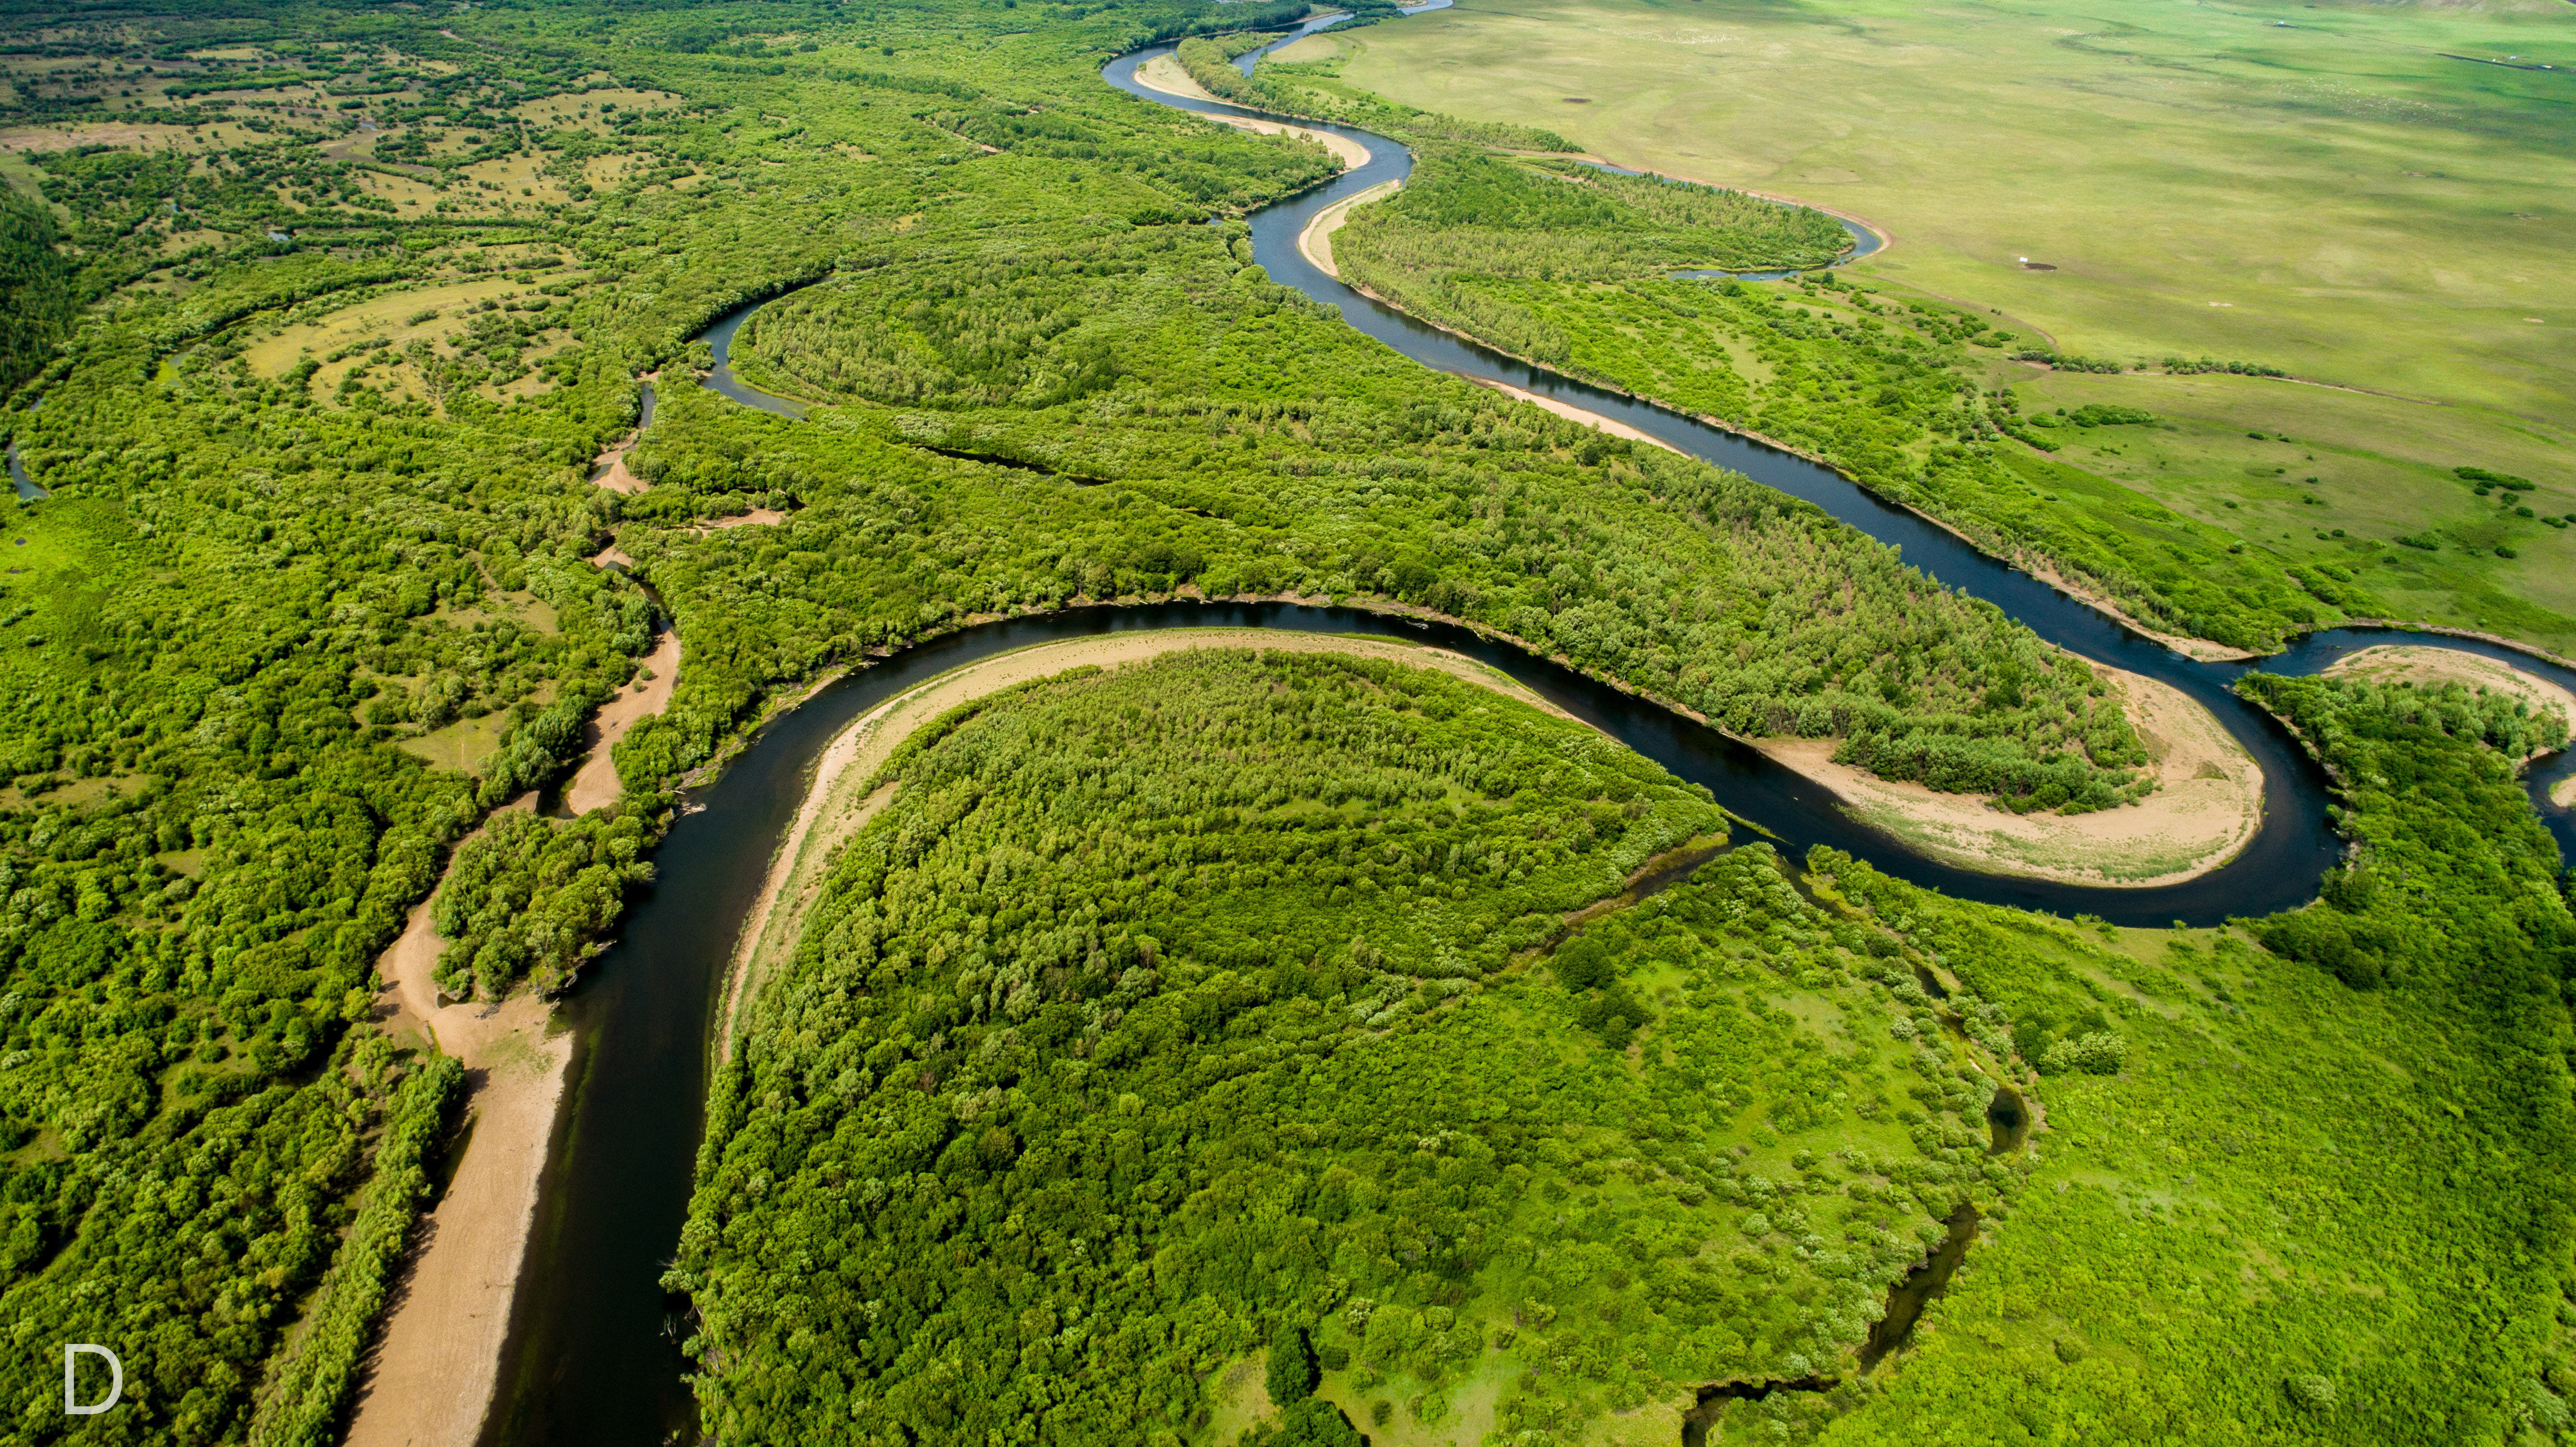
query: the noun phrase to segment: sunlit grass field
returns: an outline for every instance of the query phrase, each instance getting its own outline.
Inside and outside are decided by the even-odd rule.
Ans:
[[[1896,239],[1861,275],[1992,309],[2055,350],[2131,363],[2206,357],[2276,366],[2326,387],[2220,377],[2079,376],[1999,363],[1994,373],[2051,407],[2097,400],[2151,408],[2179,426],[2111,457],[2081,445],[2068,458],[2282,550],[2346,562],[2354,539],[2446,528],[2459,545],[2361,573],[2394,610],[2566,647],[2568,536],[2475,502],[2449,471],[2468,463],[2536,479],[2539,514],[2576,511],[2576,277],[2562,261],[2576,212],[2576,6],[2131,5],[2108,12],[2054,0],[2025,5],[1749,4],[1704,0],[1464,0],[1456,7],[1346,37],[1344,78],[1398,100],[1480,119],[1553,126],[1613,161],[1795,197],[1863,217]],[[2298,447],[2246,440],[2246,431],[2289,432]]]
[[[2031,411],[2107,402],[2149,409],[2165,419],[2157,425],[2058,430],[2062,461],[2153,494],[2170,506],[2292,560],[2346,566],[2391,615],[2511,635],[2564,653],[2576,649],[2576,526],[2557,528],[2539,519],[2576,512],[2576,476],[2539,466],[2522,473],[2543,484],[2532,492],[2479,497],[2450,468],[2479,455],[2478,415],[2255,378],[2224,376],[2105,376],[2002,363],[1994,378],[2010,381]],[[2430,552],[2394,543],[2401,535],[2428,538],[2439,545]]]

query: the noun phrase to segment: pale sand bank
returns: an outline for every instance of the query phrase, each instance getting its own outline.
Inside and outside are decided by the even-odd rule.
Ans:
[[[2216,869],[2242,851],[2260,825],[2264,780],[2260,769],[2210,713],[2171,686],[2096,664],[2124,692],[2127,711],[2150,755],[2158,788],[2139,803],[2081,815],[2015,814],[1993,807],[1982,796],[1940,793],[1916,783],[1884,780],[1831,760],[1837,740],[1779,739],[1755,741],[1767,756],[1833,789],[1853,816],[1936,858],[1968,869],[2096,885],[2149,888],[2188,880]]]
[[[1318,144],[1341,161],[1344,169],[1352,169],[1367,164],[1371,154],[1363,144],[1353,139],[1330,132],[1284,122],[1249,116],[1195,113],[1204,119],[1258,134],[1278,134]]]
[[[636,723],[661,713],[670,701],[682,659],[682,646],[675,628],[662,633],[653,652],[642,661],[642,668],[652,675],[631,685],[598,708],[586,730],[587,749],[583,761],[565,787],[562,801],[574,816],[617,803],[623,788],[613,763],[612,749]]]
[[[1310,263],[1330,277],[1341,278],[1332,253],[1331,236],[1345,225],[1353,208],[1386,197],[1401,188],[1401,180],[1388,180],[1317,212],[1300,234],[1298,244],[1300,252]]]
[[[628,442],[605,451],[594,460],[594,467],[600,469],[592,479],[595,485],[623,494],[640,494],[648,489],[648,484],[633,474],[627,466],[626,458],[632,444]]]
[[[453,1181],[426,1217],[398,1282],[358,1394],[348,1447],[473,1447],[491,1399],[572,1047],[570,1036],[548,1037],[549,1009],[531,993],[495,1003],[441,1004],[432,973],[444,943],[434,931],[430,900],[410,915],[405,931],[379,961],[389,1031],[415,1030],[466,1066],[472,1124]],[[574,814],[614,804],[622,790],[610,751],[637,721],[663,711],[675,685],[683,653],[675,630],[665,632],[643,665],[654,674],[602,705],[589,726],[589,750],[564,793]],[[534,791],[502,807],[533,810]]]
[[[1561,718],[1571,717],[1516,682],[1454,652],[1392,640],[1292,633],[1259,629],[1210,628],[1161,630],[1044,644],[979,661],[929,680],[861,715],[835,737],[818,761],[803,802],[776,855],[738,941],[719,1024],[719,1057],[729,1058],[745,993],[793,951],[807,913],[840,844],[858,831],[891,797],[891,788],[867,789],[879,769],[910,734],[955,706],[1019,684],[1088,665],[1113,669],[1184,650],[1221,647],[1370,657],[1441,670]]]
[[[547,1038],[548,1007],[529,994],[501,1002],[440,1005],[432,974],[441,946],[425,901],[378,965],[395,1011],[389,1027],[425,1028],[442,1050],[466,1065],[472,1121],[470,1142],[453,1180],[420,1227],[359,1389],[346,1447],[474,1447],[493,1391],[572,1043],[568,1036]]]
[[[719,531],[750,526],[773,526],[783,521],[787,515],[779,510],[760,508],[741,514],[709,520],[692,525],[690,531],[701,534],[710,531]]]
[[[2382,645],[2363,649],[2339,659],[2323,671],[2325,677],[2356,676],[2383,683],[2408,682],[2423,685],[2456,683],[2524,701],[2536,715],[2556,709],[2562,719],[2576,724],[2576,693],[2503,661],[2447,648],[2417,645]]]
[[[1341,161],[1346,169],[1366,165],[1371,155],[1363,144],[1350,138],[1286,122],[1251,116],[1186,112],[1196,118],[1262,134],[1282,134],[1320,144]],[[1176,55],[1166,54],[1141,65],[1134,75],[1140,86],[1169,95],[1221,104],[1234,104],[1205,90],[1178,62]]]
[[[1136,82],[1148,89],[1183,98],[1226,104],[1222,99],[1204,89],[1179,62],[1176,54],[1167,53],[1140,65],[1135,73]]]
[[[1611,435],[1661,448],[1679,455],[1689,455],[1680,448],[1656,438],[1634,427],[1562,401],[1490,379],[1466,378],[1475,384],[1495,390],[1540,407],[1552,413]]]

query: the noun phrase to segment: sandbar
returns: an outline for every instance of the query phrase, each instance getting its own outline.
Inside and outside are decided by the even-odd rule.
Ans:
[[[1319,144],[1342,161],[1346,169],[1367,164],[1371,152],[1355,139],[1287,122],[1252,116],[1220,113],[1183,112],[1197,118],[1260,134],[1282,134]],[[1161,93],[1220,104],[1235,104],[1205,90],[1179,63],[1175,54],[1164,54],[1140,66],[1134,74],[1138,84]]]
[[[749,526],[773,526],[785,520],[786,514],[779,510],[760,508],[743,513],[704,521],[691,525],[691,531],[700,534]]]
[[[2210,712],[2167,684],[2095,663],[2121,691],[2129,718],[2147,749],[2158,788],[2138,803],[2079,815],[2015,814],[1993,805],[1986,796],[1936,792],[1918,783],[1886,780],[1831,760],[1837,740],[1780,738],[1753,741],[1767,756],[1831,788],[1850,815],[1943,862],[1978,871],[2093,885],[2140,888],[2177,883],[2209,873],[2239,854],[2259,828],[2265,782],[2260,768]]]
[[[1331,236],[1347,222],[1351,210],[1359,205],[1381,199],[1401,188],[1401,180],[1390,180],[1378,184],[1321,210],[1314,215],[1300,234],[1297,246],[1304,257],[1326,275],[1340,279],[1331,246]]]
[[[1230,104],[1207,90],[1191,77],[1178,60],[1176,53],[1166,53],[1150,60],[1136,68],[1135,77],[1138,84],[1148,89],[1179,97],[1222,104]]]
[[[1634,427],[1562,401],[1494,380],[1470,377],[1466,379],[1480,386],[1504,393],[1558,415],[1611,435],[1661,448],[1679,455],[1689,456],[1684,450]]]
[[[387,1029],[418,1028],[466,1067],[472,1133],[453,1180],[422,1221],[366,1365],[345,1447],[474,1447],[492,1396],[572,1045],[570,1036],[547,1037],[548,1007],[531,993],[498,1002],[441,1003],[432,975],[441,947],[426,900],[412,911],[403,934],[378,962],[392,1010]]]
[[[613,762],[612,749],[636,723],[661,713],[670,702],[682,658],[682,648],[676,628],[662,633],[653,652],[642,661],[642,669],[649,673],[602,705],[586,727],[587,753],[563,791],[563,803],[575,816],[615,804],[622,793],[622,783]]]

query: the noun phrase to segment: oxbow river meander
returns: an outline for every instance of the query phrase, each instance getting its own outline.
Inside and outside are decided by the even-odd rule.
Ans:
[[[2266,914],[2306,902],[2341,849],[2326,820],[2327,779],[2277,724],[2230,691],[2247,669],[2308,675],[2361,648],[2397,642],[2451,648],[2504,660],[2576,690],[2576,671],[2485,641],[2391,629],[2330,629],[2252,665],[2191,661],[1815,463],[1655,406],[1500,355],[1366,298],[1310,264],[1295,243],[1315,212],[1411,170],[1411,153],[1382,135],[1298,119],[1365,145],[1370,162],[1250,217],[1256,259],[1274,280],[1338,308],[1351,325],[1429,368],[1520,387],[1605,416],[1807,501],[1890,546],[1937,581],[1992,603],[2051,642],[2091,659],[2170,683],[2212,711],[2264,769],[2264,823],[2235,861],[2194,881],[2150,890],[2086,887],[1975,874],[1932,861],[1842,817],[1827,792],[1713,731],[1603,684],[1460,628],[1418,625],[1355,609],[1227,603],[1088,608],[973,627],[924,643],[836,682],[768,728],[716,781],[699,789],[655,856],[661,882],[563,1009],[578,1043],[485,1441],[642,1447],[694,1437],[694,1410],[684,1377],[685,1303],[666,1298],[658,1279],[676,1249],[701,1132],[715,1007],[733,944],[824,745],[849,720],[916,683],[979,658],[1049,640],[1137,629],[1218,626],[1393,634],[1453,649],[1497,667],[1668,768],[1770,833],[1792,859],[1819,842],[1847,850],[1897,875],[1966,898],[2147,926]],[[762,394],[734,379],[726,359],[746,306],[708,328],[717,366],[706,383],[743,404],[800,417],[806,404]],[[1152,103],[1198,112],[1261,113],[1158,93],[1136,83],[1137,66],[1172,49],[1161,45],[1110,62],[1106,82]],[[2565,754],[2532,769],[2529,790],[2564,852],[2576,843],[2568,813],[2547,803],[2545,788],[2572,767]],[[1856,227],[1858,256],[1877,239]]]

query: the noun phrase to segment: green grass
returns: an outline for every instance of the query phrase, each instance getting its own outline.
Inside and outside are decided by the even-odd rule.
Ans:
[[[2529,72],[2441,58],[2440,51],[2576,63],[2576,11],[2564,6],[2498,9],[2163,7],[2110,20],[2072,5],[1815,8],[1606,0],[1465,3],[1344,39],[1340,74],[1391,99],[1480,119],[1556,126],[1610,159],[1679,176],[1770,191],[1861,216],[1897,238],[1891,250],[1854,268],[1868,282],[1960,300],[2060,352],[2138,363],[2174,356],[2255,362],[2351,391],[2229,378],[2041,378],[2040,389],[2152,408],[2208,435],[2213,477],[2245,466],[2217,444],[2231,431],[2289,432],[2334,468],[2344,517],[2390,533],[2447,524],[2458,500],[2440,474],[2469,462],[2537,479],[2563,512],[2576,503],[2576,283],[2556,257],[2576,168],[2563,119],[2576,71]],[[2513,560],[2454,553],[2423,577],[2371,581],[2383,599],[2429,621],[2488,627],[2559,647],[2576,641],[2569,590],[2543,544]],[[2178,459],[2172,469],[2119,468],[2122,478],[2196,516],[2215,496]]]
[[[2450,469],[2476,455],[2478,415],[2463,409],[2432,409],[2264,379],[2223,376],[2090,375],[2001,362],[1992,376],[2011,382],[2029,412],[2108,401],[2154,410],[2161,424],[2043,433],[2063,445],[2058,457],[2099,476],[2148,492],[2189,517],[2230,531],[2287,559],[2347,566],[2393,616],[2426,618],[2508,634],[2565,653],[2576,649],[2576,531],[2516,516],[2502,492],[2481,500]],[[2538,488],[2515,499],[2545,517],[2576,512],[2576,476],[2534,469]],[[2394,545],[2394,538],[2429,532],[2443,545],[2434,553]],[[2514,548],[2513,560],[2494,555],[2498,543]]]

